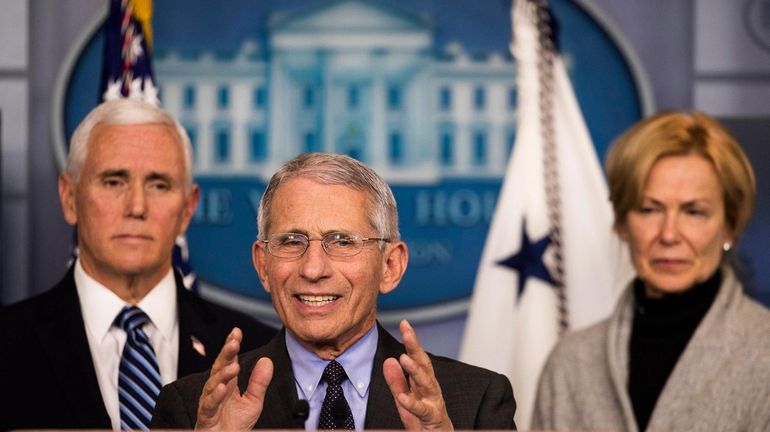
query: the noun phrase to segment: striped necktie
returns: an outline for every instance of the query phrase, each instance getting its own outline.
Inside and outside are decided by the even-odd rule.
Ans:
[[[119,367],[118,382],[118,395],[122,430],[148,430],[149,425],[156,399],[161,387],[161,380],[156,356],[147,336],[142,329],[143,325],[150,321],[148,316],[136,306],[125,306],[115,319],[114,325],[123,329],[127,335],[126,343],[124,347]]]

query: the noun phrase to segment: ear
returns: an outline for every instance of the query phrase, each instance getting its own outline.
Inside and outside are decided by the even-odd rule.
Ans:
[[[198,184],[193,184],[190,193],[187,195],[183,210],[183,218],[182,223],[179,234],[183,234],[187,229],[194,213],[200,198],[200,189]]]
[[[63,171],[58,178],[58,191],[64,217],[67,223],[73,226],[77,224],[77,211],[75,195],[75,186],[73,181],[69,174]]]
[[[400,282],[406,270],[408,263],[408,249],[406,243],[400,241],[388,244],[384,253],[383,260],[382,277],[379,290],[380,294],[386,294],[395,289]]]
[[[725,243],[729,243],[730,244],[730,248],[733,249],[736,247],[736,240],[734,232],[732,228],[728,226],[726,226],[724,235],[725,239],[724,238],[723,244]]]
[[[259,240],[256,240],[252,246],[252,256],[253,264],[263,288],[268,293],[272,293],[269,285],[269,281],[267,277],[267,253],[265,244]]]

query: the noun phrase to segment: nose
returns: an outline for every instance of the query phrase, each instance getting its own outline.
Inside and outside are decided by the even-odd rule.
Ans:
[[[668,213],[663,217],[661,230],[660,237],[662,243],[668,245],[675,244],[679,239],[680,230],[679,227],[679,222],[676,214]]]
[[[146,192],[141,185],[134,185],[129,188],[126,198],[126,215],[129,217],[143,219],[145,218],[147,209]]]
[[[331,276],[331,269],[329,261],[329,257],[323,248],[321,241],[310,241],[307,249],[300,259],[299,273],[301,277],[309,281],[318,281]]]

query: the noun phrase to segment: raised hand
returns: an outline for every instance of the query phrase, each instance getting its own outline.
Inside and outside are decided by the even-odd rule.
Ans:
[[[429,357],[420,344],[415,331],[406,320],[402,320],[399,326],[407,353],[401,355],[399,359],[392,358],[386,359],[383,368],[384,377],[394,397],[399,414],[404,426],[408,430],[452,430],[453,426],[447,412],[444,400]],[[404,371],[409,375],[408,383],[404,375]]]
[[[265,394],[273,373],[273,365],[271,360],[267,358],[260,358],[253,369],[245,392],[242,395],[237,383],[237,378],[240,368],[238,361],[238,354],[243,335],[240,329],[234,327],[214,363],[199,400],[196,429],[213,429],[235,431],[252,429],[262,412]]]

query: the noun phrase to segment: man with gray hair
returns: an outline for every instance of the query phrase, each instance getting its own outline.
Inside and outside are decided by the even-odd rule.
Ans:
[[[193,183],[191,145],[185,130],[173,117],[155,106],[134,100],[121,99],[103,103],[88,114],[73,134],[66,168],[59,178],[59,196],[66,221],[77,228],[79,255],[62,280],[47,292],[4,309],[0,317],[0,380],[7,390],[0,393],[0,429],[146,429],[161,385],[188,374],[209,368],[233,327],[244,328],[249,337],[244,343],[252,347],[260,346],[275,334],[275,330],[234,311],[210,303],[185,289],[180,275],[172,269],[172,253],[177,236],[185,233],[199,199],[199,187]]]
[[[239,355],[245,333],[234,328],[210,372],[192,375],[166,386],[161,392],[151,425],[155,428],[246,430],[253,428],[284,429],[298,427],[308,429],[506,429],[514,427],[515,403],[510,382],[503,375],[424,352],[410,323],[401,321],[402,345],[376,321],[376,298],[397,288],[409,262],[407,246],[400,238],[396,203],[390,188],[374,171],[348,156],[310,152],[285,163],[272,177],[261,199],[258,220],[259,235],[252,248],[253,263],[264,289],[270,294],[274,307],[285,328],[266,346]]]

